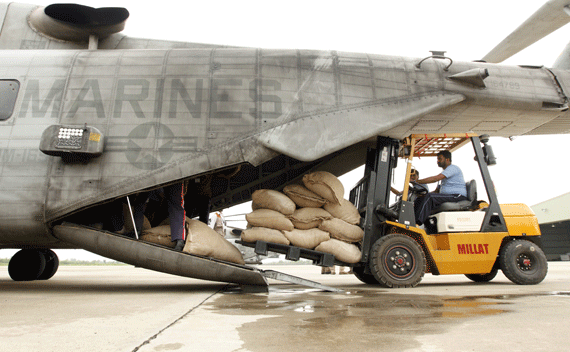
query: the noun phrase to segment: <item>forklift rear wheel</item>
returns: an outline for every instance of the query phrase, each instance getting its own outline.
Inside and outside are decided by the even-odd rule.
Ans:
[[[355,266],[357,267],[353,267],[353,273],[361,282],[372,285],[378,285],[379,283],[376,279],[373,274],[369,274],[365,273],[365,266]]]
[[[380,238],[374,244],[372,250],[371,271],[381,286],[393,288],[415,287],[422,279],[425,272],[426,262],[425,253],[419,244],[413,239],[405,235],[399,234],[391,234]]]
[[[484,274],[465,274],[466,277],[475,282],[488,282],[495,278],[498,272],[498,269],[493,269],[490,273]]]
[[[500,253],[500,260],[501,268],[506,277],[514,283],[522,285],[530,285],[540,283],[545,277],[547,273],[547,261],[544,252],[535,244],[526,240],[513,240],[504,245]]]

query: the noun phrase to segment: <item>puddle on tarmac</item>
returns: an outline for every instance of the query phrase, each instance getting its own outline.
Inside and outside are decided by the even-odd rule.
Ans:
[[[244,343],[243,348],[249,351],[322,351],[324,346],[328,346],[337,351],[351,351],[357,349],[362,351],[384,349],[402,350],[421,347],[413,337],[419,335],[442,333],[452,326],[472,318],[500,314],[508,311],[509,299],[516,296],[449,297],[409,294],[396,294],[383,290],[359,290],[340,293],[329,293],[311,289],[297,289],[279,290],[270,288],[269,293],[259,294],[222,294],[210,305],[217,313],[225,315],[259,315],[260,319],[243,325],[237,329],[241,339]]]

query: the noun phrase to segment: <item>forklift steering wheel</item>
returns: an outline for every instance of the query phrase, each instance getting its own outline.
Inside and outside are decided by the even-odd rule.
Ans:
[[[424,195],[428,193],[429,193],[429,189],[426,185],[417,183],[415,182],[411,182],[412,186],[411,188],[412,192],[418,195]]]

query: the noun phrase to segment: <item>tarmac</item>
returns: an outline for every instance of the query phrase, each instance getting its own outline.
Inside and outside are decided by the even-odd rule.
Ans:
[[[0,267],[0,351],[99,351],[234,351],[238,352],[293,351],[570,351],[570,262],[549,262],[549,273],[541,284],[529,286],[514,285],[501,273],[490,283],[474,283],[462,275],[438,276],[427,274],[417,288],[389,289],[363,284],[352,275],[321,275],[319,267],[308,265],[262,265],[262,269],[276,270],[342,289],[340,293],[327,292],[272,280],[268,293],[246,293],[237,286],[173,276],[130,266],[61,266],[55,276],[48,281],[14,282],[9,278],[6,266]]]

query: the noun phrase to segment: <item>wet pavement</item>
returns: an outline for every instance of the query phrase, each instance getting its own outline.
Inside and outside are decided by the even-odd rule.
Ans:
[[[512,284],[501,273],[489,284],[473,283],[462,275],[444,276],[427,275],[418,287],[410,289],[385,289],[363,284],[351,275],[320,275],[320,268],[306,265],[272,266],[263,268],[281,271],[343,289],[341,293],[325,292],[271,280],[269,293],[245,293],[235,286],[171,276],[128,266],[112,267],[62,267],[53,279],[44,282],[14,283],[8,277],[6,267],[0,267],[0,300],[1,304],[0,351],[240,351],[404,351],[568,351],[570,343],[568,318],[570,314],[570,263],[550,262],[548,277],[540,285],[524,286]]]
[[[344,294],[326,294],[304,290],[276,290],[267,295],[242,295],[238,297],[222,297],[212,304],[212,308],[226,315],[252,314],[265,317],[239,327],[238,331],[244,342],[244,349],[254,351],[266,351],[285,350],[281,340],[260,339],[259,331],[264,326],[272,327],[268,335],[288,336],[286,345],[288,350],[321,351],[323,344],[334,346],[336,350],[376,350],[380,347],[387,350],[403,350],[420,347],[414,337],[418,335],[440,334],[461,321],[476,317],[494,315],[508,312],[508,303],[486,298],[443,298],[438,296],[422,295],[393,294],[376,290],[359,290],[349,291]]]
[[[232,317],[236,315],[257,316],[255,321],[243,324],[237,330],[244,343],[243,350],[250,351],[322,351],[324,346],[331,346],[336,351],[385,351],[423,350],[454,351],[492,350],[495,343],[488,335],[493,332],[499,322],[509,323],[509,319],[517,314],[522,301],[530,299],[535,301],[570,304],[567,296],[563,302],[554,294],[533,294],[459,297],[445,297],[434,295],[393,294],[374,290],[357,290],[339,294],[326,294],[304,290],[274,290],[268,295],[242,295],[238,297],[221,297],[204,308]],[[451,340],[462,340],[463,336],[450,334],[454,328],[499,315],[503,316],[488,320],[489,324],[480,330],[477,338],[486,341],[473,341],[477,344],[466,342],[452,348],[447,348],[444,341],[436,347],[428,348],[431,338],[447,334]],[[562,332],[569,327],[562,316],[561,322],[565,325]],[[532,319],[528,317],[524,320],[533,327]],[[560,350],[567,350],[568,344],[560,346]],[[556,350],[548,343],[549,350]],[[274,339],[270,336],[287,337]]]

